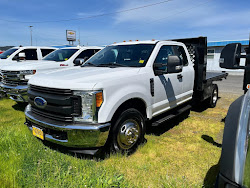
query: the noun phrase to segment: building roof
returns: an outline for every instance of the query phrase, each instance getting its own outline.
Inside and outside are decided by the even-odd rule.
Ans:
[[[243,45],[249,45],[249,40],[247,39],[243,40],[238,40],[224,41],[218,41],[208,42],[207,45],[208,47],[225,46],[228,44],[233,43],[241,43]]]
[[[74,45],[54,45],[51,47],[60,48],[73,47],[77,47]]]

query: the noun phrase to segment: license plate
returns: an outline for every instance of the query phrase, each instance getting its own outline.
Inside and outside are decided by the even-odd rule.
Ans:
[[[44,140],[44,134],[42,129],[32,126],[32,131],[33,135],[43,140]]]

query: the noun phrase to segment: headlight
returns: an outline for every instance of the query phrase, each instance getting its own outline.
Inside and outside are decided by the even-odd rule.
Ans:
[[[80,117],[74,117],[74,121],[79,122],[97,122],[98,120],[98,112],[103,102],[103,92],[101,91],[73,91],[74,95],[82,97],[81,98],[81,107],[82,113]]]

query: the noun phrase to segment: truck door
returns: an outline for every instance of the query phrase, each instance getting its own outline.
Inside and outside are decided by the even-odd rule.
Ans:
[[[194,81],[194,70],[193,65],[190,61],[190,64],[189,64],[186,53],[187,54],[189,52],[185,52],[184,48],[181,46],[176,46],[177,50],[177,52],[176,52],[180,58],[182,62],[183,66],[182,73],[181,72],[182,76],[183,92],[183,99],[186,100],[191,99],[193,93]]]
[[[155,116],[167,110],[176,106],[180,103],[182,99],[183,89],[183,85],[182,72],[178,73],[171,73],[159,75],[155,75],[154,80],[154,97],[153,102],[154,100],[153,109],[153,116]],[[154,63],[161,63],[165,65],[160,69],[167,70],[168,58],[169,55],[178,55],[177,52],[177,46],[166,45],[162,45],[164,46],[161,46]]]

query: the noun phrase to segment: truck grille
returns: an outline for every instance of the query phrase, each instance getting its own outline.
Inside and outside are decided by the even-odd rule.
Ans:
[[[23,85],[27,85],[27,82],[29,81],[24,80],[23,74],[22,76],[19,71],[6,71],[2,70],[1,73],[1,77],[0,79],[4,85],[14,86]],[[2,77],[2,81],[1,79]]]
[[[81,114],[81,98],[77,96],[74,96],[72,91],[68,89],[60,89],[43,87],[32,85],[30,85],[29,88],[28,92],[29,102],[31,105],[31,109],[32,113],[33,113],[40,116],[54,120],[67,122],[71,122],[73,121],[73,117],[80,116]],[[35,105],[34,100],[37,97],[42,97],[47,103],[47,105],[43,108],[42,109]]]

